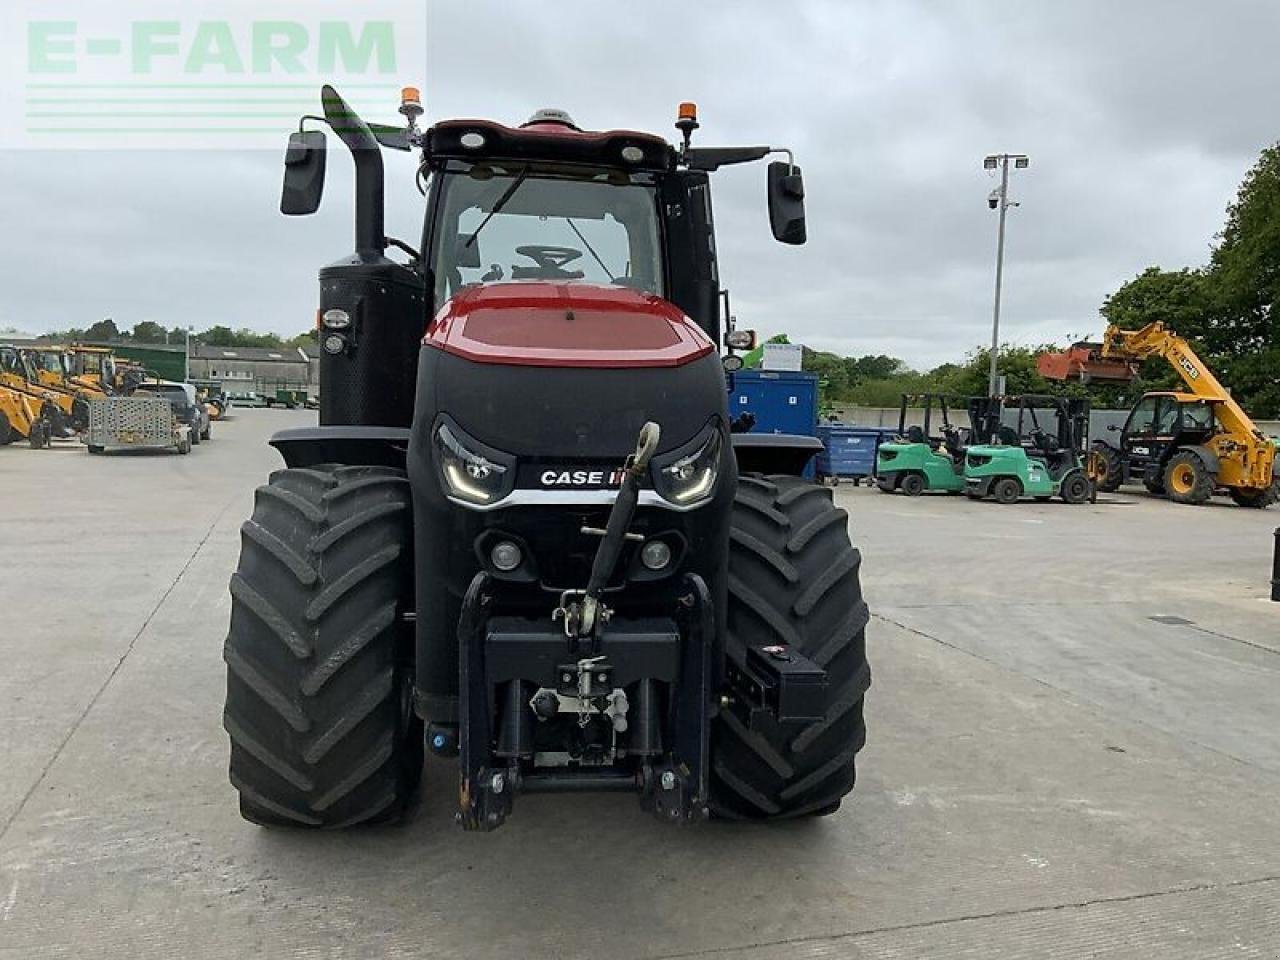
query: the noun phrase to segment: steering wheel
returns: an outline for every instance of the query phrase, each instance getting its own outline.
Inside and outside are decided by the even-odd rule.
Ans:
[[[568,264],[582,257],[582,251],[567,247],[547,245],[524,245],[516,248],[515,252],[519,255],[532,259],[539,269],[551,272],[560,272]]]

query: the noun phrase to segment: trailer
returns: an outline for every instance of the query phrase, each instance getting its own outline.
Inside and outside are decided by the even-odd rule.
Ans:
[[[190,428],[175,417],[172,406],[168,400],[157,397],[135,396],[121,397],[117,396],[90,401],[89,427],[84,436],[84,441],[90,454],[102,454],[106,449],[135,448],[173,449],[180,454],[189,454],[193,446]]]

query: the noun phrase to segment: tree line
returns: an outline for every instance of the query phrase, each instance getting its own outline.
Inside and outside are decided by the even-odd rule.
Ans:
[[[166,327],[152,321],[143,321],[123,330],[109,317],[84,328],[70,328],[47,334],[50,338],[67,342],[128,343],[143,345],[184,345],[188,334],[186,327]],[[208,346],[233,347],[290,348],[311,345],[316,342],[316,332],[310,330],[288,339],[273,333],[260,333],[244,327],[234,329],[228,326],[216,325],[202,331],[190,333],[192,342]]]

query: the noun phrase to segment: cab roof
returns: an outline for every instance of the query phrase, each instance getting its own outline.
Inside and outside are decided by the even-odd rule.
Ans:
[[[665,140],[655,135],[628,130],[584,131],[564,120],[535,116],[534,120],[519,127],[509,127],[491,120],[461,119],[441,121],[426,131],[426,150],[429,158],[470,160],[483,159],[507,159],[591,164],[628,170],[665,171],[673,169],[676,161],[675,149]]]

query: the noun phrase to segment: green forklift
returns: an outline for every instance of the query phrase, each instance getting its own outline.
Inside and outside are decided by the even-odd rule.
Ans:
[[[1003,398],[1003,415],[991,443],[969,446],[965,457],[964,486],[966,495],[974,499],[994,499],[997,503],[1012,504],[1026,497],[1045,502],[1057,497],[1066,503],[1077,504],[1087,502],[1096,494],[1088,466],[1089,400],[1030,394]],[[1048,431],[1042,424],[1042,417],[1056,421]],[[1017,415],[1015,424],[1008,423],[1014,409]]]
[[[877,488],[884,493],[901,492],[909,496],[917,496],[929,490],[940,490],[956,494],[965,490],[964,466],[966,450],[970,444],[990,442],[992,429],[999,423],[999,404],[985,397],[963,398],[939,394],[902,394],[897,437],[880,445],[877,452],[876,468]],[[924,425],[906,425],[908,407],[924,407]],[[962,406],[967,409],[968,426],[958,426],[952,422],[952,412]],[[940,434],[932,433],[934,408],[941,414]]]

